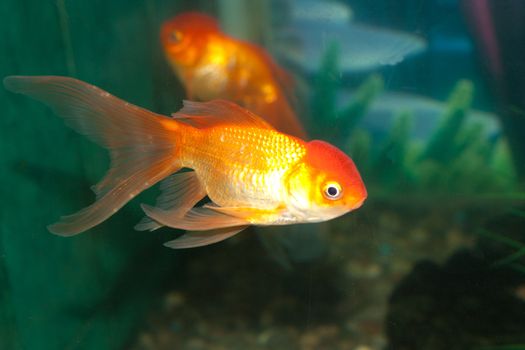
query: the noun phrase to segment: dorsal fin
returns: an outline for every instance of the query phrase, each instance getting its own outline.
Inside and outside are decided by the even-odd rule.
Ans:
[[[198,102],[183,100],[183,108],[176,113],[171,114],[173,118],[191,125],[198,128],[204,128],[222,125],[230,125],[247,126],[255,128],[268,129],[274,129],[271,125],[258,116],[246,109],[241,107],[234,103],[226,100],[218,99],[206,102]]]

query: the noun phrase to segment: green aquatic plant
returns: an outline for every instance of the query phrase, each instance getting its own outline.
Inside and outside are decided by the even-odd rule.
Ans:
[[[389,190],[403,186],[406,181],[409,177],[410,170],[407,165],[407,156],[410,145],[410,133],[413,121],[413,115],[408,112],[402,112],[397,116],[391,129],[380,147],[379,151],[372,163],[370,171],[372,178],[381,183]]]
[[[488,229],[483,228],[478,231],[479,235],[492,241],[500,244],[509,249],[514,250],[513,252],[494,261],[491,265],[493,268],[508,267],[520,272],[525,273],[525,243]],[[517,209],[510,210],[510,215],[521,219],[525,219],[525,212]]]
[[[341,107],[338,107],[337,93],[343,84],[338,65],[338,48],[336,43],[328,46],[318,73],[313,84],[312,107],[314,136],[329,140],[348,151],[369,183],[369,187],[386,194],[397,191],[410,192],[469,194],[478,196],[485,193],[509,194],[517,187],[517,179],[506,139],[502,134],[488,139],[485,124],[467,122],[474,94],[474,86],[470,80],[459,80],[451,91],[439,124],[427,140],[417,141],[411,137],[416,116],[410,109],[402,111],[397,115],[383,140],[374,139],[368,130],[359,124],[365,118],[370,107],[384,89],[384,81],[380,75],[374,74],[367,77],[356,90],[351,100]]]
[[[351,135],[360,121],[366,114],[370,105],[384,88],[384,82],[382,76],[375,74],[373,74],[367,78],[357,90],[355,95],[336,115],[336,143],[346,139]]]
[[[314,80],[311,110],[315,121],[321,121],[315,125],[313,132],[314,136],[325,136],[329,135],[333,142],[337,143],[341,143],[349,137],[355,129],[359,122],[366,113],[371,103],[384,88],[384,81],[380,75],[374,74],[367,78],[364,82],[357,90],[356,95],[340,109],[337,106],[337,94],[342,85],[342,79],[339,67],[339,46],[334,42],[329,45],[323,57],[319,71]]]
[[[333,43],[328,46],[322,61],[319,74],[315,78],[313,84],[313,91],[311,107],[311,113],[314,121],[322,121],[316,125],[316,129],[312,130],[312,134],[326,134],[330,129],[335,127],[337,98],[337,92],[340,87],[340,72],[338,67],[339,47],[337,43]]]
[[[504,146],[505,141],[501,136],[494,141],[488,140],[482,123],[467,124],[466,121],[473,96],[473,87],[471,82],[462,80],[457,83],[450,96],[446,113],[441,117],[442,123],[434,132],[418,158],[419,166],[423,169],[433,169],[434,176],[424,171],[419,178],[424,187],[432,187],[444,190],[451,189],[467,193],[508,190],[512,188],[513,180],[513,175],[510,158],[503,159],[508,156],[508,152],[502,152],[496,153],[496,149]],[[435,178],[439,173],[439,179]],[[496,160],[496,156],[501,158]]]
[[[420,160],[425,160],[430,159],[445,163],[457,158],[461,152],[461,148],[466,147],[465,143],[458,139],[464,126],[465,119],[470,108],[473,92],[473,86],[471,82],[467,80],[461,80],[456,85],[447,103],[447,109],[442,118],[442,123],[435,131],[429,140],[424,150],[420,156]]]
[[[505,266],[509,266],[515,269],[525,273],[525,264],[519,262],[520,258],[525,257],[525,243],[520,242],[516,240],[510,238],[498,233],[495,233],[485,229],[481,229],[479,232],[480,235],[502,244],[510,248],[515,249],[515,252],[505,257],[493,262],[492,266],[495,268]]]
[[[365,171],[369,169],[370,165],[369,163],[371,156],[370,156],[372,145],[372,140],[370,134],[365,130],[359,128],[354,131],[352,135],[343,146],[343,147],[348,153],[354,161],[357,166],[364,175],[366,175]]]

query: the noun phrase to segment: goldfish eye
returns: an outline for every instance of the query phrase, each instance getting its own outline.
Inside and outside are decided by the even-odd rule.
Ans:
[[[338,183],[334,182],[329,182],[331,183],[328,183],[324,186],[323,193],[325,197],[326,198],[330,200],[336,200],[340,198],[342,194],[342,190],[340,185]]]
[[[169,37],[170,42],[174,44],[177,44],[181,42],[183,38],[183,34],[179,31],[175,30],[175,31],[170,32]]]

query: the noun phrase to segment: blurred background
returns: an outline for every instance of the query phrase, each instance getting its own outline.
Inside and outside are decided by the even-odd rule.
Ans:
[[[292,105],[309,136],[335,144],[354,159],[370,195],[361,209],[325,224],[248,230],[237,237],[212,246],[178,252],[161,245],[181,233],[167,228],[149,233],[132,230],[142,216],[139,203],[154,203],[158,188],[149,189],[107,221],[85,233],[68,239],[50,234],[45,226],[93,202],[90,186],[99,180],[108,166],[107,152],[64,126],[46,106],[0,88],[0,325],[0,349],[525,349],[525,3],[520,0],[386,0],[367,1],[261,0],[154,0],[70,1],[3,0],[0,4],[0,75],[67,75],[94,84],[131,103],[165,115],[180,109],[186,91],[165,59],[158,33],[163,22],[185,11],[201,11],[218,19],[223,30],[233,37],[261,45],[295,78]]]

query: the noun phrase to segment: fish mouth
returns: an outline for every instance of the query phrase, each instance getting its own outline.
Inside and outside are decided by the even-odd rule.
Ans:
[[[348,198],[348,199],[343,202],[336,205],[327,206],[317,205],[293,192],[289,192],[290,196],[294,204],[288,207],[289,213],[296,218],[297,222],[310,223],[328,221],[344,215],[362,206],[367,197],[366,195],[359,194]]]
[[[312,217],[316,217],[315,222],[319,222],[331,220],[344,215],[352,211],[357,209],[362,206],[366,198],[361,197],[361,198],[353,200],[347,205],[341,205],[330,207],[323,207],[315,208],[315,210],[312,210]]]
[[[323,207],[319,207],[313,208],[303,215],[306,217],[305,222],[311,222],[309,223],[318,222],[323,222],[331,220],[337,218],[346,214],[352,210],[347,207],[343,206],[339,206],[337,207],[328,207],[330,208]]]
[[[356,200],[352,201],[350,205],[348,206],[350,211],[360,208],[363,204],[366,199],[366,197],[362,198],[358,199],[360,200]]]

